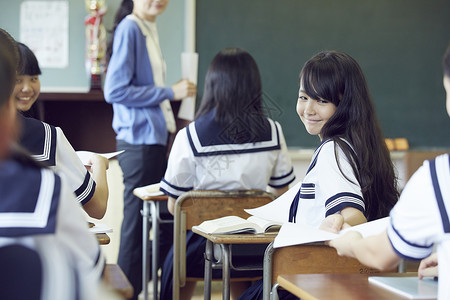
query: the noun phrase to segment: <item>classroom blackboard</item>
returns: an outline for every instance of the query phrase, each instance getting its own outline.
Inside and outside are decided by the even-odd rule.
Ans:
[[[237,0],[197,0],[196,48],[199,54],[199,95],[201,99],[204,78],[208,65],[216,53],[225,47],[236,46],[248,50],[258,63],[262,77],[266,110],[269,116],[281,123],[289,147],[314,148],[318,143],[318,138],[307,134],[295,111],[298,89],[298,74],[305,61],[320,50],[337,50],[347,52],[359,62],[366,76],[384,135],[391,138],[406,137],[412,149],[450,149],[450,121],[445,108],[445,94],[442,84],[442,56],[450,40],[450,1],[446,0]]]

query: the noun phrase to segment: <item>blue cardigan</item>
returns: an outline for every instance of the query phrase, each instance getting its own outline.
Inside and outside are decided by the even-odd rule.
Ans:
[[[164,99],[173,99],[173,90],[169,87],[159,87],[155,86],[150,62],[146,45],[146,39],[135,21],[125,17],[116,28],[113,46],[113,53],[109,63],[106,75],[104,89],[105,100],[113,105],[114,116],[112,125],[117,135],[116,139],[132,144],[158,145],[166,145],[168,136],[165,120],[159,105]]]

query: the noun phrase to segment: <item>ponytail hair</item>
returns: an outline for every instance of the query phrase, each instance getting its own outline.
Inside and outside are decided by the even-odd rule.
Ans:
[[[113,25],[113,29],[110,32],[110,37],[107,44],[106,57],[107,61],[109,62],[113,52],[113,44],[115,32],[118,25],[126,16],[132,13],[134,5],[132,0],[122,0],[122,1],[119,8],[116,13]]]

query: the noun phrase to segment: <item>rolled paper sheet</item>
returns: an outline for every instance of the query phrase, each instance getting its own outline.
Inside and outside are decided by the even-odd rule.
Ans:
[[[181,54],[182,68],[182,78],[187,79],[193,83],[197,84],[198,65],[198,53],[192,52],[184,52]],[[195,103],[196,97],[189,97],[182,100],[178,114],[178,118],[190,121],[194,120],[196,101]]]

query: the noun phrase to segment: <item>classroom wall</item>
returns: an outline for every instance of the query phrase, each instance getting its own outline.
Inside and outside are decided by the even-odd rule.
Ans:
[[[42,68],[41,82],[43,91],[73,91],[77,92],[89,90],[89,77],[85,69],[85,34],[84,19],[87,15],[84,0],[68,0],[69,6],[69,64],[67,68],[60,69],[50,68]],[[167,84],[171,85],[177,81],[181,76],[181,53],[184,49],[184,0],[172,0],[163,14],[157,18],[157,24],[160,36],[160,42],[167,65]],[[0,27],[9,32],[15,39],[19,40],[20,34],[20,4],[26,1],[20,0],[0,0]],[[107,30],[111,30],[115,13],[122,0],[105,0],[108,10],[103,20]],[[27,0],[30,1],[40,1],[38,0]]]

